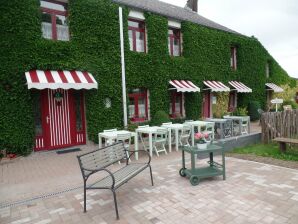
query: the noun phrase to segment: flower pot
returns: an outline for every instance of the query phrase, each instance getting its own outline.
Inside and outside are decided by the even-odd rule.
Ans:
[[[197,143],[197,147],[200,151],[201,150],[207,149],[207,143]]]

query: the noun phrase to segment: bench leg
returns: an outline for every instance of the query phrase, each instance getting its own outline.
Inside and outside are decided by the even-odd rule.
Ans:
[[[286,151],[286,143],[284,142],[280,142],[280,151],[283,153],[287,152]]]
[[[152,186],[154,186],[153,179],[152,171],[151,166],[152,165],[149,165],[150,173]]]
[[[84,181],[84,213],[86,213],[86,181]]]
[[[117,203],[115,190],[113,189],[112,189],[114,200],[115,208],[116,212],[116,216],[117,220],[119,220],[119,216]]]

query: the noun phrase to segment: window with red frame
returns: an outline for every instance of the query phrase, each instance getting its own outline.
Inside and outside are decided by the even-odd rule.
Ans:
[[[130,49],[131,51],[142,52],[146,52],[146,40],[145,29],[145,25],[144,21],[141,21],[133,19],[129,19],[128,22],[128,33],[129,37]]]
[[[170,110],[170,117],[172,118],[183,117],[183,94],[181,92],[173,91],[171,93]]]
[[[230,58],[231,56],[230,61],[231,65],[230,65],[233,70],[236,70],[237,68],[237,48],[235,47],[231,47],[231,54]]]
[[[139,122],[143,121],[148,120],[148,105],[147,94],[147,90],[143,88],[136,88],[138,89],[133,89],[129,92],[128,97],[129,95],[129,116],[130,120],[135,122]]]
[[[229,103],[228,112],[235,112],[237,105],[237,92],[235,91],[231,91],[229,94]]]
[[[44,38],[48,39],[57,40],[68,41],[69,39],[69,32],[67,16],[67,5],[66,3],[62,3],[54,0],[43,0],[41,1],[40,1],[42,16],[42,33]]]
[[[168,33],[168,40],[169,54],[172,56],[180,56],[181,54],[181,37],[180,39],[181,33],[179,29],[177,29],[169,28]]]

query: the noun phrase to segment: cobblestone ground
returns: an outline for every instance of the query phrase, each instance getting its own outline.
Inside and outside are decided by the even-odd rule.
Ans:
[[[120,220],[116,221],[113,201],[111,192],[106,190],[99,190],[89,191],[87,197],[87,213],[82,212],[83,199],[82,180],[74,153],[59,155],[53,152],[47,153],[37,153],[32,156],[20,159],[10,163],[0,165],[0,224],[6,224],[37,223],[41,224],[52,223],[151,223],[233,223],[237,224],[246,223],[287,223],[298,224],[298,170],[281,167],[233,158],[226,158],[227,178],[224,182],[221,177],[209,178],[201,181],[199,185],[193,187],[187,178],[180,177],[178,172],[181,167],[181,152],[173,152],[167,155],[163,155],[158,158],[154,155],[152,164],[155,186],[151,186],[150,181],[149,170],[146,170],[121,187],[117,192]],[[33,200],[9,206],[9,203],[25,199],[31,199],[40,196],[44,196]],[[197,166],[203,166],[206,160],[199,160]],[[122,165],[116,164],[111,169],[117,169]],[[145,157],[141,157],[141,161],[145,161]],[[51,196],[47,193],[56,193]]]

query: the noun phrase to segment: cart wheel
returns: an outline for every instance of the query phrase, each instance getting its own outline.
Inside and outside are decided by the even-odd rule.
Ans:
[[[185,177],[186,176],[185,172],[185,168],[181,168],[179,171],[179,173],[181,177]]]
[[[190,183],[194,186],[198,185],[199,183],[199,178],[196,176],[192,175],[190,178]]]

